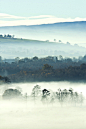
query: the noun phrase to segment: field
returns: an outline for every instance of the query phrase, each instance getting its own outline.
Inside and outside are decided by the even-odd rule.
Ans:
[[[29,103],[26,104],[26,102],[21,103],[21,102],[16,103],[9,101],[11,102],[5,102],[5,106],[3,101],[0,107],[0,129],[30,129],[28,128],[33,129],[85,129],[86,127],[86,106],[80,106],[76,107],[72,106],[65,106],[61,107],[60,105],[39,105],[39,106]]]

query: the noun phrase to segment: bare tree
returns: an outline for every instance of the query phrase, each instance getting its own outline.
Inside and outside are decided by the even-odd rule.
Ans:
[[[36,97],[40,95],[41,93],[41,87],[38,85],[34,86],[34,88],[32,89],[32,93],[31,94],[34,98],[34,102],[35,104]]]

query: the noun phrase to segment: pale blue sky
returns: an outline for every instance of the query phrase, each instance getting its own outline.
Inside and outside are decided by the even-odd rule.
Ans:
[[[0,0],[0,13],[4,13],[18,16],[30,17],[31,16],[48,15],[52,15],[57,17],[60,18],[69,18],[67,17],[73,18],[77,17],[86,18],[86,14],[85,16],[86,10],[86,0]]]

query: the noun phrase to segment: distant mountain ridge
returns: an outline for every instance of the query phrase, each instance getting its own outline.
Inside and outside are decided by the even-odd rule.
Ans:
[[[86,43],[86,21],[77,21],[75,22],[63,22],[51,24],[46,24],[36,25],[32,25],[26,26],[28,25],[16,26],[12,26],[0,27],[0,33],[5,34],[11,34],[16,35],[17,38],[34,39],[32,40],[46,40],[44,41],[48,40],[53,41],[55,38],[57,42],[58,41],[61,40],[66,43],[68,40],[71,44],[80,43],[78,44],[82,43]]]
[[[49,26],[47,27],[54,26],[60,26],[60,24],[63,28],[63,26],[74,25],[76,26],[77,25],[82,25],[80,26],[85,25],[86,25],[86,21],[76,21],[72,22],[62,22],[52,23],[46,24],[32,25],[25,25],[11,26],[4,26],[0,27],[1,28],[10,28],[15,27],[13,28],[18,27],[42,27],[43,26],[44,27]],[[77,27],[78,27],[79,26],[77,26]]]

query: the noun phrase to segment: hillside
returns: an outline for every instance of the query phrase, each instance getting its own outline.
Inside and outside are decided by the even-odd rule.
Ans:
[[[27,39],[42,40],[47,40],[54,41],[55,38],[58,42],[58,40],[63,40],[61,41],[65,42],[69,41],[72,44],[78,43],[82,45],[82,43],[86,43],[85,40],[86,42],[86,35],[85,37],[86,31],[86,21],[82,21],[78,22],[67,22],[59,23],[49,24],[35,25],[31,25],[27,26],[27,25],[18,26],[14,26],[0,27],[0,33],[5,34],[9,34],[7,33],[11,34],[16,35],[17,38],[22,38],[20,37]],[[86,45],[86,44],[84,45],[85,47]]]
[[[57,56],[61,55],[65,57],[73,57],[84,56],[86,53],[86,48],[76,45],[78,44],[72,45],[69,43],[65,43],[67,44],[60,42],[51,42],[47,41],[33,40],[29,39],[13,38],[0,38],[0,55],[5,58],[10,58],[21,57],[19,58],[24,57],[31,57],[36,56],[40,57],[47,56]]]
[[[3,43],[13,43],[14,41],[14,43],[18,42],[22,43],[23,42],[31,42],[29,41],[35,42],[39,42],[39,40],[34,40],[28,39],[16,38],[6,38],[2,37],[1,39],[0,37],[0,42]]]

